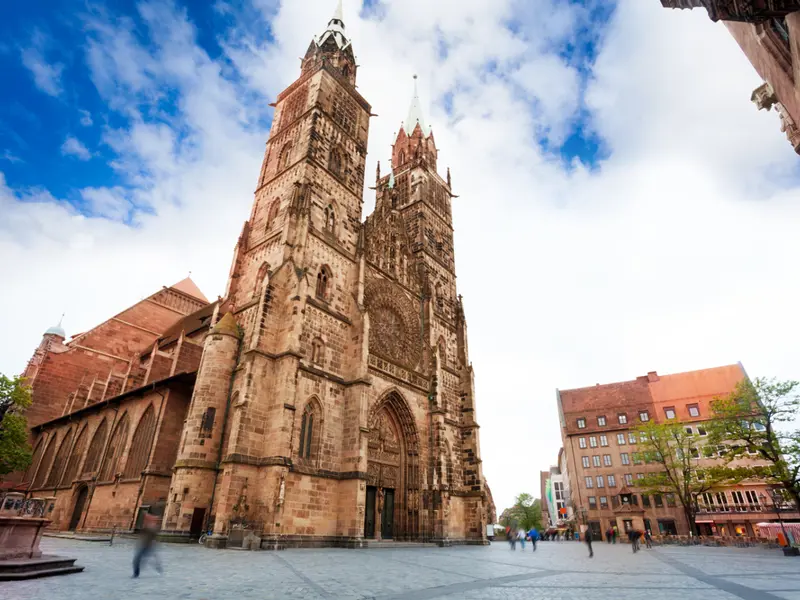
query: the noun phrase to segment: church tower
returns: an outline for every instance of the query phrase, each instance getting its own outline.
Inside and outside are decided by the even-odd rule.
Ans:
[[[362,198],[371,106],[356,90],[358,64],[343,19],[341,1],[323,33],[313,39],[300,63],[300,77],[279,95],[250,214],[236,244],[226,294],[214,316],[181,437],[162,528],[166,535],[186,538],[201,529],[214,531],[208,543],[217,547],[256,543],[265,548],[317,545],[361,546],[373,539],[433,540],[442,543],[484,543],[484,492],[462,305],[456,293],[450,183],[436,173],[437,151],[431,130],[426,127],[417,95],[395,143],[390,173],[376,180],[376,211],[362,224]]]

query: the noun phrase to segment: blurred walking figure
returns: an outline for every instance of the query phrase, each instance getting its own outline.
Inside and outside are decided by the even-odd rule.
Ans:
[[[631,529],[628,533],[630,542],[632,547],[632,552],[635,553],[639,550],[639,540],[641,532],[635,529]]]
[[[539,538],[539,534],[535,527],[532,527],[528,533],[532,546],[532,551],[536,552],[537,546],[537,542]]]
[[[516,531],[515,533],[511,527],[507,528],[507,541],[509,542],[510,548],[511,550],[515,550],[516,546]]]
[[[587,544],[589,551],[589,558],[593,558],[592,539],[592,535],[591,528],[589,527],[588,526],[585,532],[585,543]]]
[[[652,538],[651,531],[647,528],[644,535],[646,546],[649,549],[653,548],[652,547]]]
[[[517,538],[520,543],[521,547],[521,550],[524,551],[526,538],[526,533],[524,529],[520,529],[517,533]]]
[[[149,556],[154,562],[156,570],[159,574],[163,572],[161,563],[159,558],[155,551],[155,541],[157,533],[157,520],[153,515],[147,514],[144,518],[143,526],[133,561],[133,577],[138,579],[142,561]]]

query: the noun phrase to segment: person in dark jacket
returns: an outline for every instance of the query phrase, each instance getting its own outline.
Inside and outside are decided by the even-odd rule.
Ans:
[[[156,518],[148,513],[144,518],[143,526],[133,561],[133,578],[138,578],[142,561],[149,555],[155,563],[155,567],[158,573],[162,573],[162,568],[160,560],[155,551],[156,536],[158,531]]]
[[[585,534],[585,543],[587,544],[589,551],[589,557],[592,558],[593,556],[592,539],[592,535],[591,528],[587,528]]]

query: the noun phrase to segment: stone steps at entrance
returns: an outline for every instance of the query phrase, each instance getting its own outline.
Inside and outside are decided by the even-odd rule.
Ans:
[[[416,548],[436,548],[438,544],[431,543],[403,541],[383,540],[365,540],[364,548],[373,549],[393,549]]]
[[[39,558],[31,559],[17,559],[0,561],[0,581],[10,581],[70,574],[83,571],[85,567],[74,565],[76,559],[64,557],[45,555]]]

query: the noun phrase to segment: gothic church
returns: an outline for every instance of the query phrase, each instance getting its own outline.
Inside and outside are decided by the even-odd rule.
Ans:
[[[340,6],[324,33],[311,43],[302,61],[300,77],[279,95],[252,208],[237,243],[225,297],[210,303],[190,279],[163,289],[68,343],[61,328],[49,329],[25,371],[35,397],[29,413],[35,461],[27,473],[18,475],[13,486],[32,497],[49,498],[53,528],[86,531],[137,529],[148,512],[161,518],[162,537],[178,541],[211,531],[206,543],[213,547],[364,546],[372,540],[408,540],[440,543],[485,543],[486,525],[494,521],[494,507],[482,471],[472,369],[469,360],[464,309],[456,288],[450,177],[437,174],[437,147],[416,95],[394,143],[389,172],[376,174],[376,210],[361,222],[371,105],[356,91],[357,65]]]

